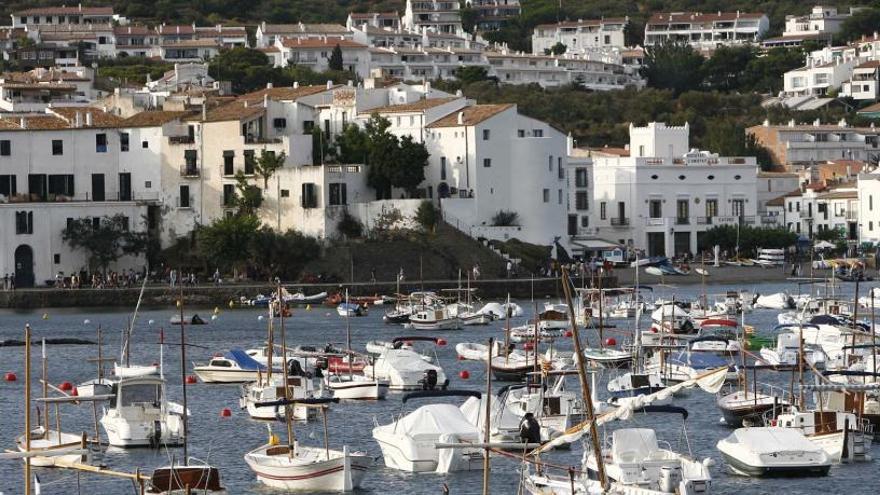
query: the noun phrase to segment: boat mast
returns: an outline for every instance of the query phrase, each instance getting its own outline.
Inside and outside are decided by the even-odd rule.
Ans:
[[[348,288],[345,289],[346,305],[346,315],[345,319],[346,323],[346,347],[348,358],[348,368],[350,380],[353,379],[353,366],[354,356],[351,347],[351,331],[350,324],[351,316],[348,312],[349,300],[349,295]],[[325,416],[326,419],[326,413]]]
[[[799,323],[799,335],[798,358],[798,366],[799,386],[800,386],[798,402],[801,410],[805,410],[804,381],[804,352],[803,329],[802,323]]]
[[[641,371],[641,365],[640,361],[641,357],[641,346],[642,344],[640,328],[640,319],[642,315],[642,311],[641,310],[643,303],[640,299],[639,268],[639,256],[637,251],[636,256],[635,273],[634,275],[636,296],[636,306],[634,334],[635,342],[635,355],[633,358],[635,370],[636,374]]]
[[[508,364],[509,358],[510,325],[510,321],[512,313],[512,310],[510,302],[510,294],[508,293],[507,299],[507,303],[505,309],[505,318],[506,322],[505,329],[505,345],[504,349],[505,357],[505,364]],[[537,325],[538,314],[536,313],[535,317],[536,325]],[[489,361],[491,364],[491,348],[489,354],[490,357]]]
[[[148,277],[145,275],[136,305],[135,309],[125,334],[126,335],[123,347],[123,354],[122,359],[125,363],[126,368],[130,366],[130,359],[131,337],[142,299],[147,281]],[[148,268],[146,273],[149,273]]]
[[[31,371],[31,327],[26,323],[25,330],[25,407],[24,444],[26,453],[30,454],[31,436]],[[24,491],[25,495],[31,495],[31,458],[29,454],[25,459],[24,478],[25,476]]]
[[[484,437],[483,442],[487,445],[484,450],[483,469],[483,478],[482,491],[483,495],[489,495],[490,456],[490,434],[491,430],[490,426],[491,416],[492,379],[491,366],[492,359],[491,357],[494,340],[491,336],[488,341],[489,347],[489,359],[487,360],[486,375],[486,396],[485,394],[486,403],[484,413]]]
[[[186,356],[184,306],[183,284],[181,283],[179,287],[179,297],[178,304],[180,319],[180,334],[181,364],[182,396],[183,407],[182,422],[183,446],[183,462],[186,467],[189,461],[188,452],[188,413],[187,394],[186,371]]]
[[[274,319],[273,310],[273,303],[271,299],[267,307],[268,311],[267,340],[267,348],[268,346],[267,357],[266,385],[271,386],[272,382],[273,356],[274,352],[274,336],[273,317]],[[280,300],[280,293],[279,298]]]
[[[604,330],[603,307],[603,282],[604,272],[600,272],[598,279],[598,307],[599,311],[598,320],[598,331],[600,349],[605,347],[604,338]]]
[[[871,304],[871,321],[872,345],[874,346],[872,351],[873,371],[876,381],[877,368],[877,341],[875,323],[875,317],[874,290],[872,287],[870,296]]]
[[[291,397],[289,387],[287,354],[286,337],[283,311],[279,311],[283,365],[282,366],[283,386],[285,402],[285,421],[287,430],[288,450],[288,457],[292,458],[294,454],[295,437],[291,419],[290,404]],[[281,294],[281,285],[278,281],[278,293]]]
[[[568,308],[569,316],[571,323],[575,353],[578,359],[576,359],[578,374],[582,392],[583,400],[586,406],[589,424],[591,441],[594,455],[596,461],[599,480],[603,489],[607,486],[607,481],[601,448],[599,441],[595,419],[596,419],[593,405],[591,388],[586,376],[583,354],[579,337],[579,332],[574,313],[572,302],[569,273],[567,269],[563,268],[562,273],[563,290]]]
[[[44,400],[48,398],[48,383],[47,360],[45,337],[42,341],[41,349],[42,381],[42,395]],[[44,438],[48,438],[49,426],[49,403],[44,401],[44,432],[43,434]]]

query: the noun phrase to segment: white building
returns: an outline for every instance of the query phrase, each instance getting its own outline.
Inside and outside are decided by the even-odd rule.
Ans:
[[[656,13],[646,22],[644,46],[653,46],[668,40],[672,41],[689,43],[697,49],[711,50],[723,45],[757,44],[769,29],[769,18],[762,13],[724,12],[710,13],[688,12],[674,12],[672,13]]]
[[[839,230],[844,232],[845,239],[853,241],[857,240],[859,235],[859,191],[855,184],[830,189],[821,185],[815,186],[809,185],[802,190],[797,190],[784,196],[784,205],[783,219],[785,227],[790,231],[813,238],[817,233],[828,230]]]
[[[382,13],[372,12],[370,13],[349,13],[346,23],[346,29],[351,30],[362,27],[365,24],[377,29],[395,31],[399,30],[401,26],[400,17],[397,12],[386,12]]]
[[[827,47],[810,53],[806,58],[806,66],[784,73],[783,95],[788,96],[826,96],[830,91],[839,89],[845,82],[851,79],[854,67],[860,64],[855,48],[845,46]]]
[[[794,166],[800,166],[834,160],[854,160],[876,162],[880,155],[880,128],[868,127],[851,127],[843,120],[836,124],[821,124],[818,120],[811,124],[797,124],[793,120],[784,125],[771,125],[767,122],[748,128],[746,132],[755,138],[758,143],[769,151],[773,166],[779,170],[786,170]]]
[[[566,21],[555,24],[543,24],[536,26],[532,35],[532,52],[537,55],[546,55],[558,42],[566,46],[566,53],[578,53],[609,48],[626,48],[624,31],[629,21],[628,18],[605,18],[596,20],[588,20]]]
[[[754,157],[721,157],[706,151],[689,150],[689,126],[669,127],[662,123],[652,123],[645,127],[630,126],[629,155],[593,156],[593,225],[596,229],[596,237],[633,248],[645,250],[649,256],[660,255],[671,256],[684,253],[695,253],[704,248],[700,241],[701,233],[714,226],[737,224],[760,225],[762,217],[757,216],[756,182],[757,166]]]
[[[460,11],[460,4],[458,0],[407,0],[405,12],[401,19],[404,29],[417,32],[430,31],[438,33],[452,34],[457,36],[464,37],[464,32],[462,27]]]
[[[592,57],[565,54],[561,56],[531,55],[502,51],[500,52],[487,52],[485,56],[489,64],[489,75],[498,78],[499,82],[510,84],[538,84],[543,87],[556,87],[572,84],[577,84],[585,88],[600,91],[623,89],[627,87],[641,87],[645,84],[635,68],[593,59]]]
[[[0,239],[0,273],[15,273],[18,287],[24,287],[50,280],[59,272],[70,274],[89,267],[85,252],[73,249],[60,238],[68,220],[87,217],[98,223],[102,217],[120,214],[126,217],[129,230],[146,232],[158,217],[159,169],[157,159],[149,160],[149,142],[145,149],[121,119],[96,109],[67,108],[51,110],[42,115],[0,119],[0,221],[5,233]],[[143,258],[124,257],[110,269],[143,268]]]
[[[508,20],[521,14],[521,6],[519,0],[466,0],[465,3],[468,8],[473,9],[476,13],[475,29],[478,31],[487,31],[499,29],[506,24]]]
[[[303,38],[277,39],[275,45],[280,53],[280,60],[282,67],[293,65],[306,66],[317,72],[329,70],[329,62],[335,47],[339,45],[342,56],[342,69],[352,72],[362,79],[368,77],[370,70],[370,58],[367,46],[342,37],[323,37],[321,38]]]
[[[859,64],[854,67],[850,79],[842,84],[840,92],[840,96],[850,97],[856,100],[867,101],[872,101],[877,100],[880,95],[880,60],[870,60]]]
[[[880,209],[880,169],[874,169],[872,172],[859,174],[857,185],[858,220],[859,242],[862,243],[868,242],[876,245],[880,243],[880,215],[877,214]]]
[[[31,8],[11,13],[12,28],[25,27],[29,29],[47,26],[73,26],[85,24],[105,24],[114,23],[123,25],[128,23],[127,18],[114,14],[113,7],[84,7],[80,4],[76,6],[60,6]]]
[[[813,41],[825,44],[831,44],[833,36],[839,32],[844,21],[852,15],[852,8],[850,13],[839,13],[836,7],[817,5],[812,8],[811,13],[804,15],[786,15],[785,26],[782,36],[763,40],[762,45],[766,48],[799,46],[806,41]]]
[[[351,39],[352,34],[349,29],[344,26],[337,24],[306,24],[302,23],[294,24],[269,24],[262,22],[257,28],[255,35],[256,45],[257,48],[266,48],[275,46],[277,41],[283,39],[293,39],[297,38],[301,39],[330,37]]]

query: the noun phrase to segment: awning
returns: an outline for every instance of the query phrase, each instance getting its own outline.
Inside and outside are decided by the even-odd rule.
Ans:
[[[588,250],[592,251],[597,250],[604,250],[618,248],[622,247],[618,244],[607,241],[600,239],[589,239],[587,240],[583,240],[571,241],[572,245]]]

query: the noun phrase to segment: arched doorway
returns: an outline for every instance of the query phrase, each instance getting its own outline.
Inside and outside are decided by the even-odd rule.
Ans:
[[[21,245],[16,248],[14,255],[15,269],[15,280],[16,288],[26,288],[34,286],[33,255],[33,251],[31,247],[27,245]]]
[[[440,182],[437,189],[439,199],[440,198],[449,198],[450,194],[450,190],[449,185],[445,182]]]

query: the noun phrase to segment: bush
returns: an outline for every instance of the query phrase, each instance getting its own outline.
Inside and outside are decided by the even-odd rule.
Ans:
[[[517,226],[519,222],[518,213],[514,211],[500,210],[492,217],[492,226],[502,227],[507,226]]]
[[[706,231],[701,242],[701,249],[710,249],[715,245],[719,245],[721,249],[734,253],[737,247],[737,230],[739,230],[739,255],[755,256],[757,248],[784,249],[794,245],[797,241],[798,235],[783,228],[760,228],[745,226],[726,225],[714,227]]]
[[[347,238],[360,238],[363,234],[363,226],[360,221],[353,216],[346,210],[343,213],[342,217],[337,225],[337,231],[343,236]]]
[[[440,218],[439,212],[432,202],[426,200],[420,204],[415,214],[415,220],[425,231],[433,233]]]

